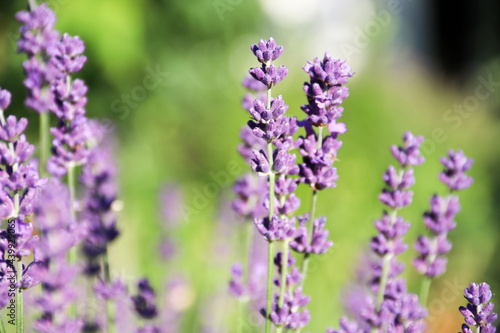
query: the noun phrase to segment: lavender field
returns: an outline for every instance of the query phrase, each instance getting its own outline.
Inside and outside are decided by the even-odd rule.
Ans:
[[[271,333],[496,332],[499,290],[500,138],[500,28],[485,5],[447,5],[409,1],[291,1],[197,0],[193,1],[133,0],[31,0],[0,3],[0,243],[0,333],[140,332]]]

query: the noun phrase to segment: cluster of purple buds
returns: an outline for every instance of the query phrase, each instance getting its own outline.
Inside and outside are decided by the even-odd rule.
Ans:
[[[54,28],[56,17],[53,11],[44,3],[28,11],[22,11],[16,14],[16,19],[23,24],[19,29],[20,35],[18,42],[18,52],[27,54],[28,58],[23,64],[23,66],[26,77],[24,84],[28,90],[28,95],[25,102],[28,107],[39,113],[46,113],[53,107],[54,99],[54,95],[50,88],[50,84],[57,76],[59,71],[50,60],[49,48],[59,40],[59,34]]]
[[[492,324],[498,317],[496,313],[492,312],[494,307],[494,303],[490,302],[492,295],[489,284],[485,283],[478,284],[471,282],[469,288],[465,288],[464,295],[468,302],[467,307],[460,306],[459,310],[465,318],[465,324],[462,325],[462,333],[469,333],[476,332],[485,333],[492,333],[496,332],[496,328]],[[471,329],[470,327],[476,327],[476,330]]]
[[[56,179],[52,179],[43,189],[35,213],[38,229],[41,236],[40,242],[35,249],[35,257],[39,263],[38,272],[43,287],[42,292],[35,300],[42,313],[41,317],[36,320],[33,326],[38,332],[80,332],[84,325],[83,321],[77,318],[72,318],[67,315],[67,311],[74,301],[81,296],[72,284],[80,269],[67,263],[67,257],[69,250],[79,242],[84,234],[76,225],[75,221],[71,217],[69,195],[69,190]]]
[[[299,226],[296,231],[294,240],[290,241],[290,246],[294,251],[308,255],[313,254],[325,254],[329,248],[333,246],[333,242],[328,240],[329,231],[325,229],[326,221],[326,217],[321,217],[317,218],[313,221],[311,238],[309,236],[309,232],[307,226],[307,222],[309,222],[310,218],[309,214],[305,214],[303,217],[299,217]]]
[[[83,165],[81,175],[79,179],[84,189],[84,197],[82,203],[82,212],[80,217],[82,222],[85,227],[86,233],[83,243],[82,251],[87,261],[85,269],[85,273],[93,277],[101,271],[101,258],[107,251],[109,245],[119,234],[116,226],[117,220],[117,215],[113,206],[117,198],[117,191],[116,168],[113,155],[114,147],[113,143],[109,139],[105,139],[92,149],[86,163]],[[95,131],[99,131],[101,126],[96,122],[90,122],[95,127]]]
[[[316,57],[313,62],[310,62],[302,68],[310,75],[310,82],[304,83],[304,90],[307,96],[308,104],[301,107],[303,111],[307,114],[306,121],[317,127],[327,126],[331,133],[345,133],[345,125],[336,124],[336,120],[342,115],[343,108],[339,106],[348,95],[348,88],[343,84],[347,83],[349,77],[353,76],[350,66],[343,61],[334,59],[326,52],[323,61]]]
[[[455,217],[460,210],[459,199],[457,195],[450,194],[445,197],[434,195],[430,201],[430,211],[424,213],[424,223],[433,236],[429,237],[423,235],[419,236],[414,246],[419,255],[412,263],[418,272],[430,278],[434,278],[443,274],[446,270],[447,260],[444,256],[450,251],[452,246],[447,237],[448,233],[456,227]],[[473,183],[473,179],[465,174],[471,167],[473,163],[472,159],[466,157],[462,150],[455,152],[451,149],[448,153],[449,158],[444,157],[440,159],[445,168],[439,175],[439,179],[449,188],[450,193],[468,188]]]
[[[51,110],[58,118],[58,125],[50,130],[54,138],[53,143],[52,154],[47,165],[47,169],[53,176],[60,177],[64,176],[69,168],[83,164],[87,159],[89,152],[87,145],[92,135],[92,131],[85,115],[85,111],[87,87],[81,79],[72,80],[70,75],[81,70],[87,58],[82,55],[85,48],[79,37],[74,37],[64,34],[62,38],[57,44],[53,44],[49,49],[53,66],[57,68],[59,73],[56,80],[51,83],[51,90],[56,98]]]
[[[310,315],[308,309],[303,309],[310,301],[310,297],[303,295],[301,286],[300,285],[302,276],[297,266],[294,266],[296,261],[289,251],[286,264],[284,266],[284,257],[282,252],[278,252],[275,257],[274,263],[278,271],[278,276],[274,279],[274,283],[277,287],[281,287],[282,275],[286,274],[284,280],[286,284],[284,296],[279,293],[275,294],[273,299],[272,312],[268,315],[275,326],[293,330],[299,330],[306,326],[310,320]],[[283,297],[283,306],[279,305],[280,296]],[[261,311],[265,314],[265,310]]]
[[[338,179],[337,171],[333,164],[337,159],[337,152],[343,143],[337,139],[337,134],[333,134],[324,138],[319,138],[310,124],[305,124],[306,136],[303,140],[299,151],[303,158],[303,162],[300,166],[299,176],[301,183],[309,185],[314,191],[318,191],[327,188],[335,187]]]
[[[283,48],[281,45],[277,45],[272,36],[268,41],[260,40],[259,45],[252,45],[251,49],[254,54],[262,65],[261,67],[253,68],[249,71],[251,76],[269,88],[272,87],[285,78],[288,73],[288,71],[284,65],[279,66],[277,69],[271,62],[278,59],[283,52]]]

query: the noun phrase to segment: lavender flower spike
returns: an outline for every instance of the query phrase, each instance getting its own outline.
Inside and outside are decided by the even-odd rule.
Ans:
[[[48,51],[52,44],[56,43],[59,38],[59,34],[54,28],[56,17],[53,11],[44,2],[29,11],[22,11],[16,14],[16,19],[23,24],[19,30],[21,36],[18,41],[18,52],[27,54],[28,58],[23,64],[24,71],[26,75],[26,79],[24,84],[28,90],[28,96],[25,103],[28,107],[41,114],[49,111],[54,102],[54,94],[48,87],[58,74],[58,70],[52,65]]]
[[[462,325],[462,333],[474,333],[470,326],[477,328],[477,332],[486,333],[492,333],[496,332],[496,328],[492,324],[498,317],[496,313],[492,312],[494,307],[494,303],[491,303],[492,293],[488,284],[486,283],[477,284],[472,282],[469,287],[465,289],[464,296],[468,301],[467,307],[460,306],[459,310],[465,318],[465,324]]]
[[[424,212],[424,223],[431,233],[431,237],[423,235],[419,236],[414,246],[419,255],[413,262],[415,269],[420,273],[430,278],[434,278],[443,274],[446,270],[447,260],[445,256],[451,249],[452,245],[447,238],[448,233],[456,227],[455,217],[460,210],[459,196],[450,194],[445,197],[434,195],[430,201],[430,211]],[[439,174],[439,178],[449,189],[451,193],[468,188],[473,182],[473,178],[466,175],[465,172],[470,170],[474,160],[466,157],[462,150],[455,152],[451,149],[448,153],[449,159],[445,157],[441,157],[441,163],[445,166],[445,170]]]

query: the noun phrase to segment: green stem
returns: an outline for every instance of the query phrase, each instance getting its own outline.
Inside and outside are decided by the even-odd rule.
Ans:
[[[47,174],[46,166],[48,157],[49,147],[49,112],[45,112],[40,114],[40,123],[39,134],[40,140],[39,169],[40,177],[45,178]]]
[[[238,303],[237,326],[237,333],[243,333],[244,322],[243,317],[243,316],[246,311],[245,307],[246,303],[240,300],[239,299]]]
[[[427,300],[430,288],[432,281],[432,279],[426,276],[424,276],[424,278],[422,282],[421,289],[420,297],[421,305],[426,308]]]
[[[18,288],[16,292],[16,333],[23,333],[24,331],[23,308],[23,292],[21,288]],[[22,270],[23,272],[22,264],[22,260],[23,259],[19,258],[17,264],[17,282],[21,282],[22,278]]]
[[[109,300],[106,301],[107,317],[107,331],[105,331],[109,333],[113,333],[115,332],[114,317],[114,309],[113,305],[114,303]]]
[[[250,269],[249,268],[249,264],[250,248],[252,243],[253,235],[253,224],[248,219],[246,222],[245,235],[242,235],[245,240],[245,245],[243,251],[243,263],[242,267],[243,267],[245,271],[244,278],[244,283],[247,284]],[[237,323],[237,333],[243,333],[244,322],[243,317],[246,312],[246,304],[247,304],[246,300],[238,300]]]
[[[110,275],[110,268],[108,255],[108,251],[107,246],[104,250],[102,260],[103,258],[103,266],[105,282],[108,284],[110,284],[111,280]]]

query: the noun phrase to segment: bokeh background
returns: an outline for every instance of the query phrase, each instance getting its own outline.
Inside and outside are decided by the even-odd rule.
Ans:
[[[306,102],[301,85],[308,78],[301,68],[308,61],[328,51],[336,58],[346,59],[356,73],[349,83],[350,96],[344,103],[344,120],[349,130],[342,138],[344,144],[339,153],[337,188],[320,193],[317,213],[326,215],[334,246],[328,255],[315,262],[304,291],[312,297],[310,332],[323,332],[327,326],[336,326],[342,313],[342,293],[355,274],[358,260],[375,231],[371,222],[381,214],[382,206],[376,199],[383,185],[382,174],[392,159],[388,146],[399,142],[406,129],[426,137],[423,152],[428,161],[417,169],[414,203],[402,213],[413,224],[406,239],[411,244],[424,229],[421,217],[432,193],[446,193],[437,178],[440,157],[450,148],[462,149],[476,161],[470,174],[475,178],[474,186],[460,194],[462,209],[457,218],[457,228],[449,235],[454,245],[446,274],[433,283],[430,298],[429,332],[457,332],[463,319],[457,309],[464,301],[461,294],[470,281],[489,281],[494,291],[500,292],[500,224],[500,112],[500,35],[499,4],[495,1],[329,0],[300,1],[296,0],[175,0],[52,0],[48,2],[58,15],[57,30],[79,36],[85,41],[88,61],[80,76],[89,85],[87,115],[105,120],[117,141],[116,160],[120,170],[121,199],[123,203],[119,225],[123,235],[111,247],[112,273],[132,284],[137,277],[148,276],[159,291],[167,276],[183,276],[190,285],[177,296],[184,314],[182,332],[197,332],[211,328],[215,332],[234,332],[236,302],[226,293],[230,265],[241,258],[241,224],[227,217],[227,201],[232,199],[230,188],[234,178],[250,169],[236,153],[239,131],[249,118],[239,104],[244,91],[240,83],[249,68],[257,65],[249,45],[271,36],[286,49],[279,62],[288,66],[289,76],[273,90],[273,95],[282,94],[292,115],[304,118],[299,106]],[[2,1],[0,5],[0,85],[14,92],[11,113],[30,118],[29,141],[37,142],[38,118],[24,106],[22,56],[15,53],[19,24],[14,18],[15,12],[26,7],[25,1]],[[177,259],[166,266],[159,256],[158,244],[161,232],[158,195],[164,183],[177,184],[182,191],[184,215],[174,233],[178,246]],[[410,265],[406,265],[409,289],[418,293],[421,280]],[[302,212],[310,206],[310,191],[301,188]],[[157,73],[158,84],[145,86],[144,80],[152,72]],[[415,254],[411,246],[403,258],[408,264]]]

